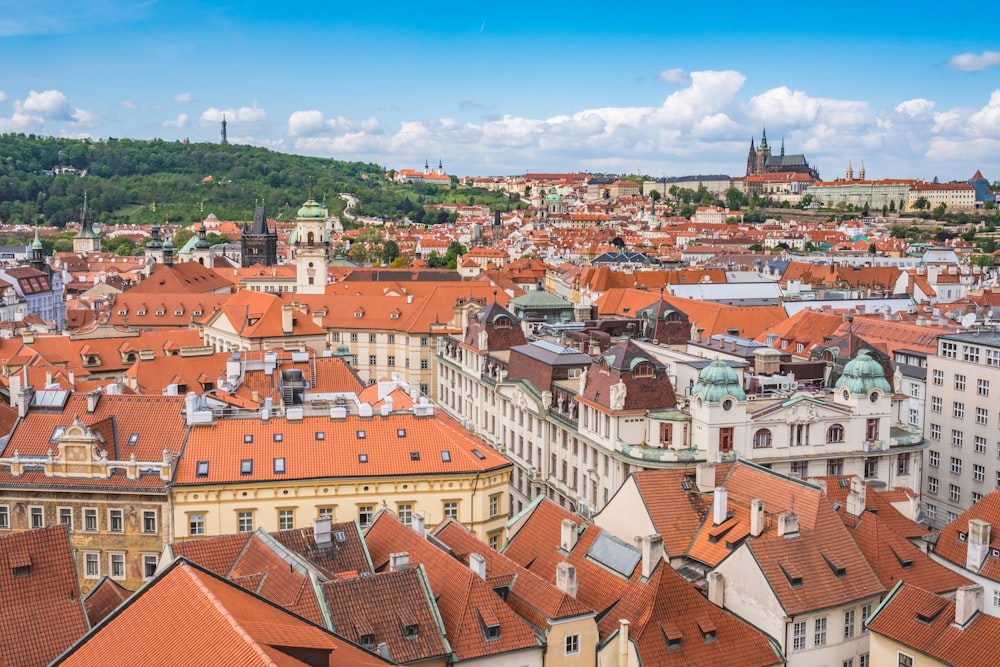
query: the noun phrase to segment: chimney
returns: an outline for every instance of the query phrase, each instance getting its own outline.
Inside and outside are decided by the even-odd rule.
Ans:
[[[978,573],[980,568],[984,562],[990,548],[991,524],[981,520],[975,519],[969,520],[967,539],[966,569]]]
[[[657,534],[637,537],[634,539],[641,551],[641,555],[642,577],[648,579],[657,565],[664,557],[663,539],[661,535]]]
[[[750,536],[757,537],[763,533],[765,526],[765,522],[764,503],[762,499],[752,499],[750,505]]]
[[[409,568],[409,556],[408,552],[398,552],[396,553],[391,553],[390,556],[389,566],[390,572],[397,572]]]
[[[708,601],[720,608],[724,608],[724,576],[721,572],[713,571],[708,573],[707,577],[708,589]]]
[[[564,519],[561,523],[561,530],[560,549],[566,552],[571,552],[576,545],[578,537],[577,524],[571,519]]]
[[[960,627],[964,627],[976,614],[982,611],[984,590],[981,585],[971,584],[957,588],[955,600],[955,624]]]
[[[19,400],[22,389],[22,383],[20,375],[16,374],[12,374],[9,378],[9,403],[11,407],[19,404]]]
[[[699,492],[703,493],[707,493],[711,491],[715,488],[715,478],[714,463],[699,463],[696,467],[696,484]]]
[[[283,335],[291,335],[293,332],[293,311],[294,309],[292,304],[283,304],[281,312],[282,317],[281,321],[282,331]]]
[[[618,648],[618,659],[616,667],[629,667],[629,628],[630,622],[626,619],[619,619],[619,625]]]
[[[556,586],[563,592],[571,597],[576,597],[578,590],[578,584],[575,567],[566,561],[563,561],[557,564],[556,573]]]
[[[92,413],[95,411],[101,396],[103,390],[97,389],[87,393],[87,412]]]
[[[469,556],[469,566],[472,571],[484,581],[486,578],[486,561],[483,555],[476,553],[471,553]]]
[[[323,515],[314,519],[314,541],[317,547],[325,547],[331,545],[331,535],[332,521],[331,517]]]
[[[778,536],[788,538],[797,537],[799,532],[797,515],[789,511],[787,511],[778,516]]]
[[[851,487],[846,502],[846,512],[853,517],[860,517],[866,507],[866,484],[860,477],[854,476],[851,480]]]
[[[421,538],[425,536],[425,530],[426,520],[424,516],[417,514],[413,514],[411,520],[411,526],[414,532],[418,534]]]
[[[717,487],[714,492],[713,505],[713,525],[717,526],[726,521],[728,517],[728,493],[726,487]]]

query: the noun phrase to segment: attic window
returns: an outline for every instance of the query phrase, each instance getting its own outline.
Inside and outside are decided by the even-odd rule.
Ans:
[[[273,436],[273,442],[279,443],[283,441],[283,434],[281,433],[274,433]]]
[[[356,438],[359,439],[365,439],[366,437],[366,432],[363,430],[357,430],[356,433]]]
[[[358,643],[363,647],[369,649],[373,648],[374,644],[374,635],[370,634],[364,634],[359,636]]]
[[[398,429],[397,430],[397,437],[401,438],[405,438],[406,436],[406,430],[402,428]]]
[[[285,474],[286,470],[286,461],[284,457],[278,457],[273,459],[273,474]]]
[[[419,461],[420,459],[420,453],[416,451],[412,451],[414,452],[410,452],[410,460],[413,461]]]
[[[253,471],[253,459],[242,459],[240,466],[240,475],[251,475]]]
[[[451,462],[451,455],[449,450],[442,450],[441,453],[441,458],[442,462]]]
[[[412,640],[418,638],[418,624],[414,623],[411,623],[404,626],[404,635],[408,640]]]
[[[393,311],[390,315],[390,319],[399,319],[400,315],[401,314],[397,311]]]
[[[779,563],[779,567],[786,578],[789,584],[793,588],[797,588],[803,586],[803,580],[801,572],[796,567],[790,563],[787,564]]]
[[[364,314],[364,309],[360,309],[354,312],[354,317],[357,318],[362,318]]]
[[[511,322],[509,318],[505,316],[497,317],[494,323],[495,328],[500,329],[506,329],[511,327]]]
[[[244,437],[244,443],[247,444],[252,444],[254,439],[253,434],[245,434]]]
[[[697,620],[697,624],[701,633],[703,640],[707,643],[714,642],[717,637],[717,628],[710,618],[706,617]]]
[[[138,310],[137,313],[138,316],[144,316],[146,315],[146,311],[144,310]]]
[[[890,549],[902,568],[907,569],[911,567],[913,563],[912,559],[902,556],[890,547]]]
[[[948,602],[944,600],[936,600],[916,612],[916,618],[918,622],[929,625],[934,621],[947,606]]]
[[[196,310],[192,312],[192,315],[196,316],[200,316],[202,315],[202,311],[200,310]]]
[[[182,316],[183,314],[183,310],[175,310],[174,313],[175,316]]]
[[[358,456],[358,462],[362,464],[364,464],[368,462],[368,455],[365,453],[360,453]]]
[[[634,377],[654,377],[654,368],[652,364],[648,362],[641,362],[635,367],[634,372]]]
[[[121,309],[117,312],[119,316],[123,316],[127,315],[127,309]]]
[[[472,449],[472,454],[481,460],[485,460],[485,456],[480,450],[476,449]]]
[[[846,574],[846,566],[841,562],[838,559],[832,558],[826,554],[822,554],[823,559],[834,574],[838,579],[844,577]]]
[[[315,440],[320,441],[324,441],[325,439],[325,432],[321,431],[317,431],[314,435]]]
[[[156,312],[156,316],[163,316],[165,315],[165,311],[163,310],[157,310]]]
[[[127,441],[128,446],[132,446],[136,445],[140,435],[139,433],[133,433],[129,436],[128,443]]]
[[[958,542],[963,543],[965,543],[967,538],[967,534],[962,532],[959,532],[957,536]]]
[[[682,633],[675,625],[670,623],[660,625],[663,635],[669,650],[675,650],[681,648]]]
[[[485,641],[494,641],[501,639],[501,628],[498,620],[490,610],[477,609],[477,613]]]
[[[196,465],[196,477],[207,477],[209,472],[209,461],[198,461]]]

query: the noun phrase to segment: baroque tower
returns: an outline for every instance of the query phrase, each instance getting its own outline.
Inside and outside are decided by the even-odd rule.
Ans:
[[[327,265],[330,242],[326,226],[327,209],[310,197],[297,212],[296,225],[288,241],[294,253],[297,270],[297,292],[307,294],[325,294],[328,279]]]

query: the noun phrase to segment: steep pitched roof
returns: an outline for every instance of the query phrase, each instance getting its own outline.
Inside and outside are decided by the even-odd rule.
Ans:
[[[201,666],[207,663],[241,665],[281,665],[287,667],[304,667],[323,655],[325,665],[382,665],[387,663],[325,630],[183,559],[177,560],[66,652],[53,665],[94,665],[161,664]],[[313,658],[306,663],[306,654]]]
[[[960,567],[965,567],[968,548],[968,533],[970,520],[979,520],[991,524],[989,552],[979,569],[978,575],[1000,583],[1000,559],[994,554],[1000,554],[1000,490],[993,489],[970,508],[941,530],[934,551],[940,557]]]
[[[211,268],[203,266],[197,262],[182,262],[169,266],[162,264],[156,264],[150,273],[149,277],[128,290],[128,294],[139,294],[197,293],[202,294],[221,291],[228,292],[231,288],[231,283],[220,276]]]
[[[119,606],[123,602],[133,593],[106,575],[101,580],[88,591],[84,600],[87,615],[90,627],[94,627]]]
[[[0,536],[0,619],[0,664],[13,667],[30,667],[47,664],[86,632],[89,626],[77,578],[67,529],[63,524]]]
[[[410,563],[423,565],[426,572],[454,653],[459,661],[540,647],[532,628],[514,613],[484,580],[480,579],[470,568],[459,563],[446,553],[402,524],[391,513],[383,512],[378,515],[366,534],[365,539],[377,570],[382,570],[388,564],[390,553],[408,551]],[[497,627],[497,637],[487,634],[487,627]]]

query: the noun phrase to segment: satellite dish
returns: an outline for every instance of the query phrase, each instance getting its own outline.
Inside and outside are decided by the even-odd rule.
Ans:
[[[974,324],[976,320],[976,315],[971,312],[962,317],[960,323],[963,328],[968,328]]]

